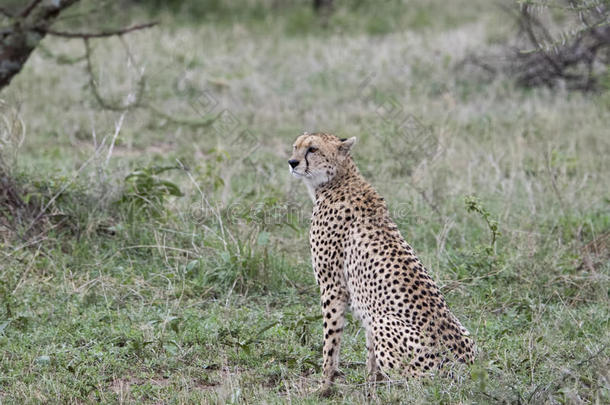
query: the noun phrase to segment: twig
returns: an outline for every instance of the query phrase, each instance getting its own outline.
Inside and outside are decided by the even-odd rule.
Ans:
[[[111,31],[104,31],[96,33],[86,33],[70,32],[58,31],[46,28],[38,27],[35,28],[36,31],[43,32],[47,34],[66,38],[87,39],[100,38],[104,38],[114,36],[121,36],[131,32],[148,28],[158,25],[158,22],[148,22],[150,23],[141,24],[117,30]]]
[[[44,45],[45,44],[40,43],[36,49],[39,49],[43,57],[53,59],[54,63],[61,65],[70,65],[75,64],[82,61],[86,58],[86,55],[82,55],[73,57],[70,57],[66,55],[58,55],[54,54],[51,50]]]
[[[554,70],[557,75],[562,76],[562,69],[553,58],[550,57],[542,47],[532,28],[532,22],[541,28],[545,37],[550,37],[546,29],[536,18],[532,16],[527,7],[522,10],[522,17],[519,22],[523,30],[524,29],[533,45],[535,46],[542,56]]]
[[[88,38],[83,38],[85,49],[86,68],[89,78],[89,84],[95,99],[99,103],[102,108],[113,111],[125,111],[139,106],[141,101],[145,86],[145,80],[143,75],[138,82],[138,87],[133,101],[124,106],[113,105],[105,100],[104,99],[99,92],[98,87],[95,81],[91,59],[91,49]]]
[[[113,111],[123,111],[143,107],[151,110],[154,114],[175,124],[190,126],[195,128],[211,126],[219,117],[219,115],[213,115],[199,119],[194,119],[175,117],[166,113],[152,104],[142,102],[144,92],[146,85],[145,77],[142,72],[140,76],[134,97],[128,97],[129,103],[123,106],[114,104],[104,99],[100,93],[96,82],[91,59],[92,49],[88,38],[83,38],[85,49],[85,53],[84,58],[86,62],[86,69],[88,76],[88,81],[92,91],[93,96],[102,108]],[[135,65],[135,60],[125,43],[127,53],[131,63]]]
[[[20,17],[24,18],[28,16],[33,10],[42,0],[32,0],[19,14]]]
[[[142,101],[146,85],[146,79],[142,71],[138,81],[135,95],[127,105],[116,105],[104,99],[100,93],[96,82],[91,59],[92,49],[89,40],[92,38],[98,38],[106,36],[117,35],[122,39],[122,35],[135,30],[149,27],[157,24],[157,22],[140,25],[118,31],[101,33],[100,34],[79,36],[75,33],[71,33],[69,37],[82,39],[85,47],[85,53],[84,58],[86,62],[86,69],[88,76],[88,80],[93,96],[102,108],[112,111],[124,111],[140,107],[144,107],[150,110],[157,115],[177,125],[185,125],[197,128],[200,127],[210,127],[219,117],[219,115],[208,116],[201,119],[194,119],[175,117],[161,110],[150,103],[143,103]],[[125,43],[123,43],[131,63],[135,65],[135,60]],[[45,31],[51,35],[55,32]]]
[[[120,117],[118,121],[115,125],[115,131],[109,147],[108,151],[104,165],[104,169],[108,164],[112,154],[115,143],[116,140],[119,134],[123,124],[124,119],[126,112],[123,112]]]
[[[199,255],[192,251],[185,249],[168,246],[162,245],[156,244],[158,245],[139,245],[127,246],[119,249],[119,251],[122,251],[132,249],[157,248],[155,249],[161,250],[161,248],[179,252],[184,253],[188,255],[192,255],[194,257],[198,257]]]

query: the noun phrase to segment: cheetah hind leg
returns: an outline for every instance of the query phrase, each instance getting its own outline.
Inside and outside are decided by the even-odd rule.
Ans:
[[[425,359],[425,352],[430,348],[426,348],[425,337],[416,329],[401,320],[382,318],[377,325],[377,332],[375,335],[375,354],[379,368],[384,376],[399,376],[405,379],[422,376],[427,369],[431,368],[430,360]]]
[[[367,377],[366,396],[371,400],[376,402],[378,401],[377,392],[377,383],[384,380],[386,377],[381,371],[378,366],[375,351],[375,344],[372,330],[369,326],[366,330],[367,363]]]
[[[368,327],[366,333],[367,360],[367,382],[374,384],[385,379],[384,375],[381,371],[378,366],[377,359],[375,353],[375,342],[372,330],[370,327]]]

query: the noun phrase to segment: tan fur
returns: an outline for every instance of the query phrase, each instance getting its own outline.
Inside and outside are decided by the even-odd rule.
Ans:
[[[380,370],[385,376],[396,371],[405,377],[415,377],[431,373],[448,360],[456,360],[469,363],[474,359],[474,343],[467,331],[449,310],[440,291],[410,247],[404,240],[389,215],[385,202],[360,174],[349,153],[356,139],[341,140],[333,135],[321,133],[300,135],[295,142],[290,162],[293,175],[304,180],[315,204],[310,232],[312,262],[317,282],[320,288],[322,309],[324,320],[323,371],[322,392],[328,391],[337,372],[341,340],[348,304],[364,326],[368,352],[367,367],[370,380],[376,379]]]

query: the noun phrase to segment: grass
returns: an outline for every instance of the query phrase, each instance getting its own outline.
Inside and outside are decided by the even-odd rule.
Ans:
[[[62,61],[84,54],[82,42],[48,38],[1,97],[4,122],[24,122],[26,138],[19,149],[20,131],[1,127],[2,153],[33,206],[48,206],[45,222],[23,241],[14,230],[0,229],[0,403],[114,402],[183,403],[318,403],[322,335],[317,290],[310,266],[307,234],[311,203],[303,186],[289,177],[286,162],[292,140],[303,130],[322,130],[359,138],[354,153],[359,168],[387,200],[394,219],[440,285],[452,309],[474,335],[481,353],[473,366],[462,371],[458,380],[442,378],[377,387],[379,403],[608,403],[610,324],[609,320],[610,144],[608,140],[610,93],[589,94],[517,89],[508,77],[493,78],[460,63],[469,52],[491,50],[510,32],[499,9],[485,2],[432,3],[416,1],[411,8],[393,3],[376,9],[375,20],[366,5],[353,9],[342,3],[325,28],[304,6],[294,5],[261,17],[258,11],[232,18],[209,18],[203,23],[174,19],[161,10],[162,26],[118,40],[93,41],[93,68],[102,97],[121,103],[134,91],[143,72],[147,80],[142,107],[126,111],[118,131],[121,112],[103,111],[92,95],[83,61],[65,65]],[[345,375],[328,403],[366,403],[364,334],[351,318],[346,331],[340,366]]]

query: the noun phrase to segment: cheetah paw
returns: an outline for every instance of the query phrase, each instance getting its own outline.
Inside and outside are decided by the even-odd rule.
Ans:
[[[335,389],[332,385],[328,383],[324,383],[316,392],[316,396],[323,398],[327,398],[331,396],[335,393]]]

